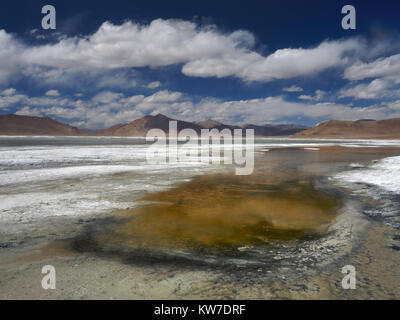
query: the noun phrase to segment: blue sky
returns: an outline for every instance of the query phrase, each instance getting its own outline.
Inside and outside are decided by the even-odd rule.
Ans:
[[[174,1],[38,1],[4,0],[0,13],[0,114],[14,113],[24,115],[48,116],[80,127],[100,128],[130,121],[147,114],[162,113],[175,118],[196,121],[212,118],[227,123],[294,123],[312,125],[327,119],[342,119],[353,120],[366,118],[381,119],[400,116],[400,76],[399,5],[394,1],[365,0],[361,1]],[[344,30],[341,26],[341,7],[351,3],[356,9],[356,30]],[[46,3],[56,7],[57,30],[43,30],[41,9]]]

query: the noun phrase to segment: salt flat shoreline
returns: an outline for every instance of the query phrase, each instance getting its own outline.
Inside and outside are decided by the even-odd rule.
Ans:
[[[179,271],[162,268],[137,267],[86,255],[73,255],[61,252],[50,257],[39,257],[9,265],[7,269],[1,266],[1,299],[190,299],[399,299],[400,294],[397,281],[392,281],[400,275],[396,272],[399,261],[398,257],[385,247],[377,244],[381,236],[387,234],[385,230],[372,228],[362,246],[357,253],[357,263],[352,259],[342,259],[341,264],[353,263],[359,272],[358,289],[353,291],[344,291],[341,287],[339,279],[341,275],[336,268],[330,267],[320,270],[319,276],[306,275],[300,280],[295,281],[282,275],[280,279],[268,280],[269,276],[268,269],[260,272],[266,279],[262,282],[260,275],[251,273],[248,277],[248,283],[232,283],[229,276],[200,271]],[[56,290],[46,291],[41,288],[38,280],[42,266],[51,263],[55,266],[59,273]]]
[[[302,270],[296,278],[287,270],[279,274],[273,274],[269,269],[245,271],[237,270],[241,275],[241,281],[232,281],[232,273],[203,270],[195,268],[178,268],[166,265],[146,265],[124,264],[117,260],[71,251],[61,243],[53,242],[46,246],[42,246],[1,264],[0,269],[0,299],[211,299],[398,299],[400,295],[399,285],[396,281],[400,275],[397,267],[400,262],[400,256],[388,247],[397,243],[393,239],[396,235],[395,229],[376,221],[369,221],[362,236],[353,243],[350,251],[335,262],[313,270]],[[342,290],[341,285],[340,265],[353,264],[358,269],[357,290]],[[58,273],[56,290],[42,290],[40,283],[42,266],[48,264],[54,265]]]

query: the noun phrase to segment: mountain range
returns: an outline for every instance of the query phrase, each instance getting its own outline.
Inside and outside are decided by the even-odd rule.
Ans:
[[[379,120],[363,119],[354,121],[332,120],[326,121],[306,130],[297,133],[291,136],[294,138],[320,138],[333,139],[337,138],[356,139],[400,139],[400,118],[392,118],[394,119]]]
[[[189,128],[199,134],[202,129],[216,129],[220,131],[224,129],[254,129],[255,136],[262,137],[287,137],[303,139],[315,138],[342,139],[400,139],[400,118],[381,120],[362,119],[354,121],[334,120],[325,121],[311,128],[303,126],[291,124],[272,125],[268,124],[262,125],[246,124],[242,126],[224,124],[215,120],[210,119],[205,121],[197,122],[190,122],[173,119],[161,114],[153,115],[148,115],[125,124],[119,124],[105,129],[97,130],[90,130],[80,129],[70,125],[62,123],[48,117],[43,117],[25,116],[9,114],[10,115],[0,115],[0,135],[42,135],[65,136],[121,136],[125,137],[132,136],[146,136],[148,130],[155,128],[163,130],[167,135],[169,130],[169,122],[173,120],[177,121],[177,125],[178,131]]]
[[[65,135],[116,136],[146,136],[148,130],[155,128],[163,130],[168,135],[170,121],[177,121],[177,127],[178,131],[185,129],[192,129],[199,134],[202,129],[216,129],[220,130],[227,129],[254,129],[255,136],[286,136],[303,131],[307,127],[294,125],[271,125],[267,124],[263,126],[248,124],[241,127],[239,126],[227,125],[214,120],[209,120],[201,122],[190,122],[173,119],[161,114],[155,115],[147,115],[126,124],[120,124],[101,130],[87,130],[81,129],[68,125],[47,117],[42,118],[38,117],[14,115],[0,115],[0,135],[50,135],[61,136]]]

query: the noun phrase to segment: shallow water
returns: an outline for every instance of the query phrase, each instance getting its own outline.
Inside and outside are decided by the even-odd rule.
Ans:
[[[145,160],[145,146],[141,139],[77,138],[8,138],[0,143],[0,253],[11,255],[16,250],[58,239],[66,239],[68,250],[80,254],[86,254],[121,262],[130,266],[172,266],[173,273],[203,267],[210,276],[219,270],[224,272],[240,284],[267,281],[264,274],[258,274],[258,270],[269,270],[268,281],[273,281],[284,274],[287,279],[302,279],[314,272],[319,273],[325,265],[334,265],[333,270],[341,270],[335,263],[360,246],[372,211],[374,218],[398,206],[391,195],[386,195],[380,187],[341,179],[338,174],[356,172],[367,168],[379,159],[400,155],[399,142],[256,140],[255,172],[249,176],[235,176],[232,172],[233,166],[209,165],[194,162],[163,166],[148,165]],[[379,202],[384,194],[387,200],[382,208]],[[397,221],[391,210],[390,221]],[[366,260],[360,255],[360,261]]]
[[[348,170],[353,160],[364,161],[400,152],[394,149],[383,150],[369,149],[358,150],[328,148],[318,151],[293,149],[276,149],[258,153],[256,159],[256,170],[251,176],[236,176],[230,173],[199,176],[187,182],[182,182],[172,189],[155,193],[151,193],[140,199],[144,204],[137,208],[120,211],[117,216],[120,221],[106,231],[89,232],[89,237],[78,237],[74,245],[79,251],[110,255],[133,264],[145,261],[150,264],[156,261],[170,263],[172,259],[178,266],[197,265],[201,263],[212,268],[243,265],[262,266],[275,269],[282,265],[275,260],[282,260],[286,266],[291,265],[298,267],[312,265],[335,258],[331,250],[339,252],[356,221],[349,221],[345,226],[337,221],[339,217],[346,217],[348,202],[346,191],[337,188],[329,179],[332,174],[341,170]],[[310,247],[318,247],[319,253],[310,251]]]
[[[248,179],[231,176],[214,175],[196,179],[170,191],[152,194],[143,199],[158,203],[124,213],[125,218],[132,214],[132,219],[118,228],[110,237],[114,242],[118,239],[125,245],[136,247],[160,248],[215,247],[240,247],[248,245],[257,245],[268,244],[269,240],[307,239],[323,234],[335,216],[340,200],[317,189],[308,181],[287,183],[283,185],[264,184]]]

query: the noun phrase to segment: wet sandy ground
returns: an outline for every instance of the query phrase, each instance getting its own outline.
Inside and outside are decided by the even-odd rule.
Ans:
[[[393,234],[393,229],[374,221],[357,248],[335,263],[316,270],[301,270],[295,278],[286,272],[279,275],[273,274],[270,270],[262,269],[246,271],[242,269],[242,279],[238,282],[228,273],[193,269],[162,265],[136,265],[126,264],[114,259],[107,259],[96,256],[75,254],[60,248],[45,248],[40,252],[1,266],[1,299],[399,299],[400,295],[399,285],[400,273],[398,266],[400,262],[399,254],[394,252],[390,247],[395,241],[389,237]],[[44,264],[53,264],[57,271],[57,290],[43,290],[40,285],[41,277],[40,270]],[[357,269],[357,288],[353,290],[342,290],[341,285],[342,275],[339,267],[351,263]]]
[[[282,150],[270,152],[257,159],[257,173],[250,177],[214,176],[200,177],[171,191],[149,195],[144,199],[152,204],[137,209],[120,211],[111,216],[83,222],[74,231],[70,231],[76,224],[66,225],[51,232],[62,232],[66,239],[55,241],[49,236],[33,246],[30,242],[16,249],[4,248],[0,253],[0,299],[320,299],[400,299],[400,250],[400,238],[397,230],[379,221],[371,220],[361,213],[363,204],[327,186],[321,176],[343,169],[349,163],[366,161],[400,153],[396,148],[383,149],[339,148],[332,147],[319,150]],[[54,265],[57,273],[57,290],[43,290],[41,286],[41,267],[47,264]],[[352,264],[357,270],[357,290],[343,290],[341,267]],[[231,219],[222,219],[229,210]]]

